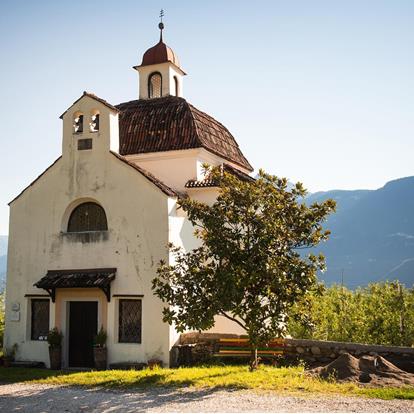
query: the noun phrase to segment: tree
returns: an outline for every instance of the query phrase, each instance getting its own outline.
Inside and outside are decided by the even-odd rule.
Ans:
[[[359,287],[353,291],[337,284],[325,289],[322,295],[307,294],[304,300],[296,303],[291,310],[291,315],[287,329],[292,337],[386,345],[409,346],[414,345],[414,289],[407,288],[397,281],[372,283],[365,287]],[[305,311],[310,315],[310,319],[301,319]]]
[[[284,335],[286,318],[289,308],[309,290],[316,287],[316,272],[325,268],[324,257],[311,254],[301,255],[299,250],[316,246],[319,242],[328,238],[329,232],[323,229],[321,224],[335,208],[335,202],[331,200],[307,206],[303,198],[307,193],[300,182],[288,191],[287,181],[260,171],[257,179],[242,179],[215,166],[210,171],[210,179],[217,184],[219,192],[217,199],[211,206],[189,198],[181,199],[179,203],[195,228],[195,234],[201,241],[199,248],[186,252],[179,247],[169,245],[176,262],[172,264],[161,263],[157,271],[157,276],[153,281],[153,289],[156,295],[170,305],[163,310],[163,320],[174,325],[179,332],[189,329],[196,330],[206,330],[214,326],[214,317],[219,314],[246,329],[254,360],[257,365],[257,348],[275,337]]]

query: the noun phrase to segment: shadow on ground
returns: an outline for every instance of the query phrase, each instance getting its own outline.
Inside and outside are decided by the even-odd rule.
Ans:
[[[25,387],[17,392],[10,387],[10,392],[0,392],[0,412],[125,412],[164,411],[166,407],[173,406],[172,411],[180,411],[180,406],[190,403],[200,404],[205,399],[214,395],[218,391],[214,389],[197,389],[162,387],[151,388],[140,390],[108,390],[100,388],[95,389],[75,387],[56,387],[34,385]],[[231,390],[225,391],[231,393]],[[4,385],[0,388],[8,386]]]

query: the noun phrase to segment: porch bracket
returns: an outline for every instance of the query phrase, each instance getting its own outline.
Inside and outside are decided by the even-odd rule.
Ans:
[[[43,289],[46,290],[51,298],[53,303],[55,303],[56,291],[56,289],[54,288],[47,288]]]
[[[106,294],[107,302],[110,302],[111,293],[110,284],[109,285],[100,287],[100,289],[104,292],[105,296]]]

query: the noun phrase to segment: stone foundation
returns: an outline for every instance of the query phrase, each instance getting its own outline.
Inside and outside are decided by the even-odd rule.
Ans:
[[[303,362],[308,366],[315,366],[329,363],[334,360],[340,355],[344,353],[348,353],[356,357],[364,355],[379,355],[388,360],[401,369],[414,373],[414,348],[363,344],[341,342],[294,339],[285,339],[286,350],[282,358],[282,363],[290,364],[294,363]],[[192,332],[183,334],[180,337],[179,343],[175,348],[174,353],[175,357],[173,363],[175,366],[184,365],[190,365],[203,362],[211,358],[214,352],[215,345],[220,338],[238,338],[241,336],[229,334],[203,333]]]

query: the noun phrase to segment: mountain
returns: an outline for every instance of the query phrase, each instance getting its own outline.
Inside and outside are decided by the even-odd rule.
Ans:
[[[0,238],[0,291],[2,291],[5,285],[6,274],[7,264],[7,254],[8,236],[1,235]]]
[[[328,269],[319,277],[328,284],[340,283],[343,275],[344,284],[352,288],[375,281],[397,279],[411,287],[414,283],[414,177],[408,177],[389,182],[383,187],[377,190],[357,190],[351,191],[335,190],[310,194],[306,199],[307,203],[319,202],[331,198],[337,201],[337,212],[331,215],[325,225],[331,232],[330,240],[319,245],[315,252],[321,252],[325,255]],[[6,272],[7,252],[7,236],[0,236],[0,291],[4,284]]]
[[[318,202],[331,198],[337,200],[337,211],[328,220],[325,227],[332,231],[329,241],[320,245],[317,250],[321,252],[326,256],[328,269],[321,277],[326,283],[341,282],[342,274],[344,282],[348,287],[354,287],[374,281],[397,278],[408,286],[412,286],[414,282],[414,177],[407,177],[388,182],[385,186],[377,190],[366,190],[346,191],[336,190],[311,194],[307,199],[307,203]]]

